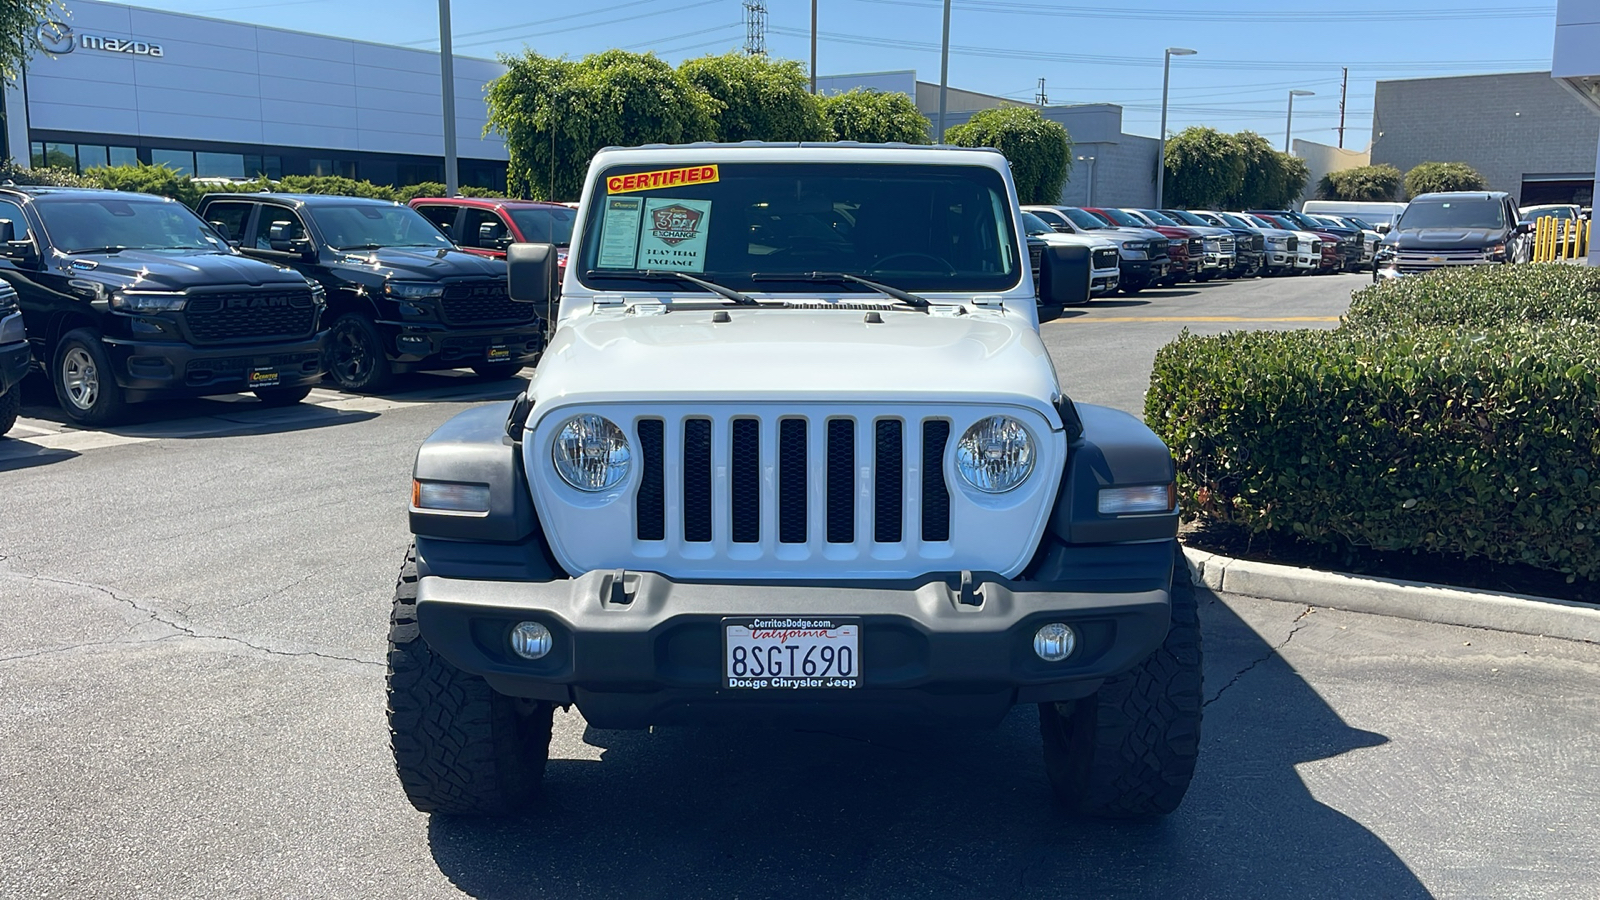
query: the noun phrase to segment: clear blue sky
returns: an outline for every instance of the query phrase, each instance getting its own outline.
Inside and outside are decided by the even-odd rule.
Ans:
[[[1342,0],[1323,4],[1279,0],[954,0],[949,83],[953,86],[1031,101],[1043,76],[1049,103],[1114,102],[1125,106],[1125,131],[1154,136],[1159,124],[1162,49],[1172,45],[1196,49],[1200,55],[1174,59],[1169,131],[1200,123],[1228,131],[1253,129],[1282,146],[1288,89],[1315,90],[1295,103],[1295,137],[1336,143],[1341,66],[1350,66],[1345,146],[1361,149],[1369,142],[1375,80],[1547,69],[1553,40],[1554,0]],[[488,57],[530,48],[547,55],[577,56],[614,47],[655,52],[670,61],[741,48],[745,35],[742,0],[532,0],[453,0],[456,53]],[[819,0],[819,74],[915,69],[923,81],[938,82],[941,0]],[[130,0],[137,5],[394,44],[437,49],[437,0]],[[809,0],[767,0],[769,53],[805,62],[809,57]]]

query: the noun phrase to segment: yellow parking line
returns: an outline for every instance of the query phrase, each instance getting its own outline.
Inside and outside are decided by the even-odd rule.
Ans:
[[[1150,317],[1116,317],[1084,316],[1071,319],[1065,321],[1110,323],[1205,322],[1336,322],[1341,319],[1336,316],[1264,317],[1222,316],[1172,316]]]

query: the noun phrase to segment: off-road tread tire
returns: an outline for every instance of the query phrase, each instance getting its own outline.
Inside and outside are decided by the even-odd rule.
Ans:
[[[0,436],[4,436],[15,424],[19,416],[22,403],[22,386],[19,382],[3,394],[0,394]]]
[[[480,378],[493,381],[510,379],[521,372],[524,367],[524,363],[478,363],[469,367]]]
[[[1176,551],[1171,598],[1172,620],[1168,635],[1160,648],[1134,670],[1106,681],[1093,696],[1069,703],[1039,705],[1046,771],[1057,798],[1074,812],[1092,817],[1127,819],[1169,814],[1179,806],[1191,782],[1199,749],[1203,698],[1201,637],[1195,597],[1186,560],[1180,548]]]
[[[264,407],[286,407],[300,403],[308,397],[312,389],[309,385],[298,387],[274,387],[257,389],[252,391]]]
[[[389,639],[387,687],[390,736],[398,777],[412,805],[420,811],[458,816],[505,816],[525,813],[537,792],[547,762],[553,715],[552,705],[509,697],[494,691],[483,678],[462,671],[431,651],[420,631],[416,617],[418,574],[415,551],[410,548],[396,584]]]

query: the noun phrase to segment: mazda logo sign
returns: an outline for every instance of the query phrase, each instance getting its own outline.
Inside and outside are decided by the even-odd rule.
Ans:
[[[75,36],[71,27],[63,23],[50,21],[43,23],[38,27],[36,34],[38,46],[47,53],[56,55],[70,53],[75,49]]]

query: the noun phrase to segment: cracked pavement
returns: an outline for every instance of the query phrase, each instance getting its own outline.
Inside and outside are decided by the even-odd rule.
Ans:
[[[1198,776],[1180,812],[1160,823],[1089,823],[1062,817],[1049,802],[1033,711],[1018,708],[996,731],[871,735],[726,729],[620,732],[589,729],[576,713],[558,713],[544,796],[522,821],[478,823],[429,818],[408,807],[393,776],[385,719],[382,667],[390,590],[406,544],[404,502],[415,445],[465,403],[432,403],[298,431],[133,443],[1,472],[0,611],[0,898],[81,897],[904,897],[1590,897],[1600,863],[1600,647],[1201,592],[1207,706]],[[1256,282],[1147,302],[1158,312],[1211,296],[1230,313],[1266,284]],[[1147,373],[1148,360],[1128,352],[1105,364],[1123,379],[1107,400]],[[1114,344],[1152,344],[1148,324],[1095,326]],[[1058,363],[1084,351],[1057,347],[1077,338],[1064,323],[1046,326]],[[1326,292],[1337,279],[1301,279],[1295,290]],[[1274,314],[1296,308],[1277,296]]]

